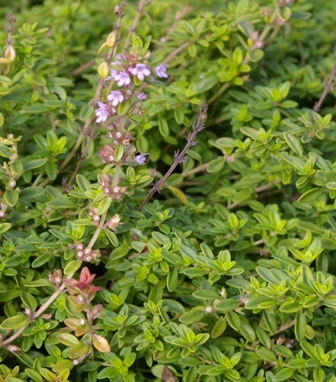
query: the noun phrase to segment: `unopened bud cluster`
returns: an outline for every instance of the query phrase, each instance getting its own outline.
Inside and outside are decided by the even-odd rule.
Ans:
[[[127,189],[126,187],[114,186],[113,185],[111,177],[107,174],[103,174],[101,183],[100,183],[103,189],[103,193],[112,198],[118,201],[121,201],[124,194],[127,194]]]
[[[93,250],[90,248],[89,247],[85,248],[84,247],[82,243],[78,243],[76,244],[76,248],[77,256],[78,260],[88,262],[94,261],[98,259],[100,255],[99,251],[97,250]],[[99,215],[94,215],[97,216]]]

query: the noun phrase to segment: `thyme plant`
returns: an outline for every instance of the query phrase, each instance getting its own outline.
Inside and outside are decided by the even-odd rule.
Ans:
[[[336,382],[336,309],[336,263],[333,255],[336,248],[335,81],[336,69],[334,23],[330,16],[336,12],[336,3],[327,0],[149,1],[111,3],[106,0],[41,0],[13,1],[0,8],[0,221],[0,382],[144,381],[188,382],[261,381]]]

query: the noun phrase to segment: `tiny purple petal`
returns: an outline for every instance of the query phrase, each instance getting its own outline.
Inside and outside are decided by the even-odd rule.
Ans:
[[[124,100],[124,97],[120,90],[119,92],[118,90],[116,91],[111,91],[107,98],[111,102],[113,106],[116,106]]]
[[[135,161],[140,165],[144,165],[146,161],[146,155],[149,155],[149,153],[145,153],[147,154],[142,154],[135,156]]]
[[[161,64],[155,68],[155,71],[158,77],[163,78],[167,78],[168,76],[168,74],[166,72],[166,66],[168,65],[164,64]]]
[[[99,107],[95,112],[97,117],[96,122],[99,123],[106,121],[106,120],[110,115],[109,111],[107,109],[107,105],[101,102],[97,102]]]
[[[138,99],[141,100],[146,100],[147,96],[146,94],[142,92],[143,93],[139,93],[137,96]]]
[[[140,80],[144,80],[145,76],[149,76],[150,75],[150,71],[148,67],[144,64],[140,64],[138,63],[135,68],[129,68],[129,71]]]
[[[131,81],[129,76],[126,72],[122,71],[118,72],[114,75],[114,79],[117,81],[118,86],[122,86],[130,84],[130,80]]]
[[[118,73],[116,69],[112,68],[110,68],[110,72],[111,78],[114,78],[117,74]]]

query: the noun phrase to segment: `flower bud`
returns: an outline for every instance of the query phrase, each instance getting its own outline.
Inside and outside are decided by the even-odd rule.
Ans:
[[[98,73],[99,77],[104,79],[108,77],[110,73],[107,63],[105,61],[103,62],[102,62],[98,68]]]
[[[11,60],[9,61],[13,62],[16,56],[16,54],[14,48],[10,45],[9,45],[6,50],[4,55],[6,59]]]
[[[116,37],[115,32],[111,32],[108,36],[106,40],[106,45],[109,47],[113,47],[115,45]]]

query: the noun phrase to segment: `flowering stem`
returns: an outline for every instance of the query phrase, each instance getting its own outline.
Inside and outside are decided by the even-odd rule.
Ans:
[[[107,212],[106,212],[102,214],[99,225],[97,226],[96,230],[89,243],[87,247],[88,248],[92,249],[93,246],[97,240],[104,226],[106,218]]]
[[[89,325],[88,336],[89,334],[88,344],[91,346],[93,342],[93,324],[91,316],[91,310],[92,309],[89,308],[85,309],[86,316],[88,325]],[[89,303],[91,302],[89,301],[88,301]]]
[[[114,171],[113,179],[112,184],[112,189],[115,188],[118,184],[119,180],[119,176],[121,168],[121,165],[120,164],[116,164]]]
[[[145,199],[141,204],[137,210],[141,210],[148,202],[152,197],[164,184],[175,169],[179,163],[183,163],[186,157],[187,150],[192,146],[196,144],[195,140],[196,136],[204,127],[204,121],[206,117],[207,106],[204,102],[201,106],[199,111],[197,123],[193,122],[193,131],[188,135],[187,143],[184,148],[180,154],[176,153],[174,162],[173,163],[165,175],[154,185]]]
[[[67,286],[63,283],[48,299],[47,301],[42,304],[38,310],[34,313],[33,318],[34,319],[38,318],[56,299],[65,288]],[[24,325],[16,332],[11,336],[6,339],[6,340],[2,341],[1,345],[8,345],[22,334],[24,330],[28,327],[31,321],[29,321]],[[66,279],[70,279],[73,277],[74,273],[70,273],[72,274],[67,275]]]
[[[75,144],[67,157],[61,164],[58,170],[59,173],[64,169],[71,160],[79,148],[85,136],[90,136],[83,151],[80,160],[77,165],[75,172],[74,172],[64,188],[64,190],[70,189],[69,188],[87,154],[91,143],[95,137],[95,132],[97,128],[96,124],[91,128],[93,118],[91,114],[86,121]],[[119,32],[121,25],[121,20],[123,16],[123,10],[126,5],[126,1],[122,1],[119,7],[118,15],[118,19],[114,27],[114,31],[116,35],[116,41],[114,45],[110,47],[105,57],[105,62],[109,63],[116,54],[117,49],[119,40]],[[95,106],[100,98],[104,88],[106,84],[104,80],[100,79],[96,90],[94,98],[91,104]],[[46,178],[40,185],[42,187],[46,185],[50,182],[50,178]]]
[[[39,317],[57,298],[66,287],[66,283],[62,283],[62,284],[40,307],[33,315],[33,320]],[[107,212],[102,214],[99,225],[91,239],[91,240],[87,247],[91,249],[95,243],[99,236],[104,226]],[[0,345],[8,345],[22,334],[24,330],[28,327],[31,321],[29,320],[16,332],[11,336],[2,342]],[[70,279],[75,275],[72,273],[67,275],[66,279]]]

